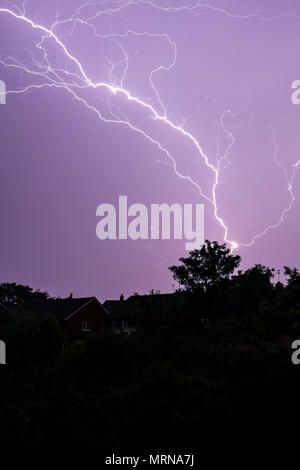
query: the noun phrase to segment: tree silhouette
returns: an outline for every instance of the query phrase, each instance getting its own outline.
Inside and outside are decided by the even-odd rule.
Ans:
[[[173,274],[174,279],[187,290],[193,292],[201,289],[207,290],[208,287],[216,285],[220,281],[229,278],[230,276],[239,265],[241,260],[240,256],[231,254],[230,249],[224,244],[220,244],[216,241],[211,242],[207,239],[201,249],[192,250],[187,258],[181,257],[180,260],[182,264],[179,266],[174,266],[168,267]]]
[[[291,268],[286,266],[284,266],[284,273],[287,278],[288,285],[292,285],[298,283],[300,279],[300,275],[299,271],[295,268]]]

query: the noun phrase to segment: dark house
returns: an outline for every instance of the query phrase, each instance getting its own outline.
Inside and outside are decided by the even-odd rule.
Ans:
[[[136,323],[134,313],[128,304],[128,298],[126,301],[122,298],[119,300],[109,300],[105,301],[103,305],[108,313],[106,319],[108,329],[109,327],[114,333],[119,333],[122,331],[129,334],[133,332],[136,328]]]
[[[162,315],[171,309],[175,310],[183,307],[185,300],[185,294],[177,293],[172,294],[137,295],[133,295],[125,300],[106,300],[103,305],[108,312],[107,319],[107,325],[113,332],[117,333],[124,332],[129,334],[136,330],[137,327],[140,320],[147,317],[150,319],[154,311]]]
[[[99,334],[105,327],[105,319],[107,312],[102,305],[97,299],[96,297],[89,297],[87,298],[74,298],[64,299],[64,303],[61,304],[60,308],[62,309],[64,318],[63,323],[63,330],[67,339],[74,339],[82,337],[87,334]]]

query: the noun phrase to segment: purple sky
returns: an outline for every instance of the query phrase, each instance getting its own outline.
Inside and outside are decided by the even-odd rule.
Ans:
[[[299,176],[296,165],[300,158],[300,107],[291,103],[291,83],[300,77],[300,3],[296,0],[254,0],[243,2],[236,0],[209,0],[201,2],[190,0],[131,0],[88,2],[69,0],[58,2],[28,0],[23,11],[22,2],[11,4],[0,0],[0,80],[7,82],[7,105],[0,105],[1,143],[0,176],[1,231],[0,260],[0,280],[27,284],[55,295],[97,296],[100,300],[156,289],[166,292],[172,290],[172,278],[167,268],[186,255],[185,240],[101,241],[96,237],[96,207],[103,203],[117,204],[119,195],[127,194],[129,203],[203,203],[205,207],[205,238],[223,241],[224,230],[214,215],[214,205],[200,195],[196,185],[176,175],[170,156],[176,161],[177,172],[190,177],[208,198],[212,200],[215,173],[205,165],[204,153],[213,167],[218,168],[219,183],[216,189],[217,212],[228,228],[228,239],[238,242],[244,268],[259,262],[276,268],[300,266],[299,235]],[[101,86],[93,87],[95,83],[115,86],[139,101],[128,100],[124,93]],[[154,120],[155,115],[166,116],[167,122]],[[46,29],[33,28],[30,21]],[[24,15],[29,21],[16,17]],[[197,141],[203,152],[196,148]]]

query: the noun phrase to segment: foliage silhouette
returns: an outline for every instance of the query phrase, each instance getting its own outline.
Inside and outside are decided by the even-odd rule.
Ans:
[[[148,310],[139,314],[137,331],[130,336],[123,334],[116,335],[107,330],[98,336],[91,336],[63,347],[62,332],[55,316],[49,317],[49,310],[56,302],[45,293],[35,292],[28,287],[5,283],[0,286],[0,301],[8,306],[11,314],[0,313],[0,338],[7,343],[7,365],[0,368],[0,439],[3,447],[32,448],[50,443],[52,448],[66,447],[95,448],[109,452],[113,449],[181,449],[204,448],[206,441],[211,441],[216,447],[218,435],[222,441],[228,433],[229,422],[242,435],[254,424],[256,436],[259,429],[278,429],[281,422],[284,429],[291,414],[296,422],[299,418],[298,395],[300,376],[296,367],[291,362],[291,343],[300,336],[300,282],[298,270],[285,267],[286,284],[273,283],[273,270],[263,265],[257,265],[244,271],[233,273],[240,263],[240,257],[232,255],[225,245],[207,241],[204,247],[191,253],[189,258],[181,258],[181,266],[172,266],[171,271],[186,291],[174,293],[168,304],[162,302],[163,296],[151,294]]]
[[[179,266],[172,266],[169,268],[177,282],[187,290],[194,291],[201,289],[207,290],[208,286],[214,286],[221,281],[230,277],[234,271],[239,265],[241,260],[240,256],[236,255],[234,256],[230,254],[230,250],[223,244],[220,245],[217,241],[211,242],[206,240],[204,245],[199,249],[193,250],[187,258],[181,257],[180,260],[182,264]]]

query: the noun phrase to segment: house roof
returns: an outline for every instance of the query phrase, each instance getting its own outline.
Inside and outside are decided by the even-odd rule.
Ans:
[[[179,306],[180,304],[184,303],[184,295],[176,293],[174,294],[171,293],[169,294],[141,295],[134,295],[130,297],[124,301],[108,301],[104,302],[104,305],[109,312],[108,317],[112,319],[117,318],[127,318],[134,317],[140,314],[151,313],[153,310],[153,308],[163,311],[171,307]],[[108,306],[112,305],[114,308],[110,311],[106,306],[106,302],[109,302]],[[117,302],[114,304],[110,304],[110,302]]]
[[[121,302],[125,302],[124,301],[118,300],[107,300],[103,303],[103,307],[107,310],[109,314],[114,312],[117,308],[119,308]]]
[[[44,309],[44,313],[52,314],[56,316],[60,320],[66,320],[74,315],[86,305],[93,301],[97,302],[102,309],[103,307],[96,297],[90,297],[76,298],[70,297],[63,299],[49,299]]]
[[[101,305],[95,297],[87,297],[85,298],[75,298],[67,299],[65,313],[65,320],[67,320],[73,316],[86,305],[95,300]]]

